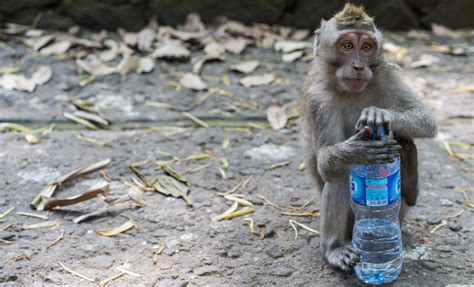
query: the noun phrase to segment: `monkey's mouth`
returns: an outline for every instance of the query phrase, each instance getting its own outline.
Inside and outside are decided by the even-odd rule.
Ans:
[[[364,86],[367,84],[368,80],[363,79],[359,79],[345,78],[344,81],[345,85],[351,90],[353,91],[357,91],[361,90],[366,87]]]

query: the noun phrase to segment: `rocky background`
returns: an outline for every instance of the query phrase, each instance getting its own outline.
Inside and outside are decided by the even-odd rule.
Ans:
[[[321,0],[248,0],[235,1],[205,0],[198,1],[192,0],[65,0],[1,0],[0,5],[0,22],[12,22],[24,24],[30,24],[37,21],[39,28],[66,28],[75,23],[98,29],[102,28],[111,30],[120,27],[129,30],[137,30],[146,25],[151,17],[156,16],[160,23],[171,25],[175,25],[182,22],[189,12],[198,12],[206,23],[223,16],[249,24],[253,22],[288,25],[303,28],[314,28],[318,25],[321,18],[328,18],[348,1],[342,0],[331,1]],[[474,2],[467,0],[454,0],[450,1],[442,0],[389,0],[385,1],[369,0],[362,1],[357,0],[351,2],[364,4],[369,14],[375,17],[377,22],[382,28],[389,29],[405,30],[411,28],[427,28],[433,23],[441,24],[451,28],[466,28],[474,26],[474,17],[465,11],[474,11]]]

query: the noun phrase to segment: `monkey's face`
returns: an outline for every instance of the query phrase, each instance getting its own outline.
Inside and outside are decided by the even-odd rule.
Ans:
[[[335,55],[336,76],[342,89],[347,91],[358,92],[363,91],[367,84],[372,78],[373,74],[371,68],[376,63],[377,51],[377,43],[368,34],[361,32],[349,32],[340,36],[335,43],[334,51]]]

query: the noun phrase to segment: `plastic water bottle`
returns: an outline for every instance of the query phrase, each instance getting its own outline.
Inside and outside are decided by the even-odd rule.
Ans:
[[[402,241],[399,220],[401,183],[400,174],[400,157],[393,162],[385,164],[361,165],[352,167],[350,171],[350,183],[352,206],[355,216],[355,222],[353,230],[352,246],[360,256],[360,262],[354,267],[357,277],[364,282],[371,284],[384,284],[394,281],[401,272],[402,264]],[[385,138],[385,131],[381,128],[381,135]]]

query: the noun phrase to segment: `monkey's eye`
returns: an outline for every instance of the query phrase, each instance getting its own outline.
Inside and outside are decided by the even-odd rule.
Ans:
[[[366,43],[362,45],[362,49],[364,52],[368,52],[372,49],[372,45],[367,43]]]
[[[353,46],[352,42],[347,41],[347,42],[342,43],[342,47],[347,50],[349,50],[353,49],[354,46]]]

